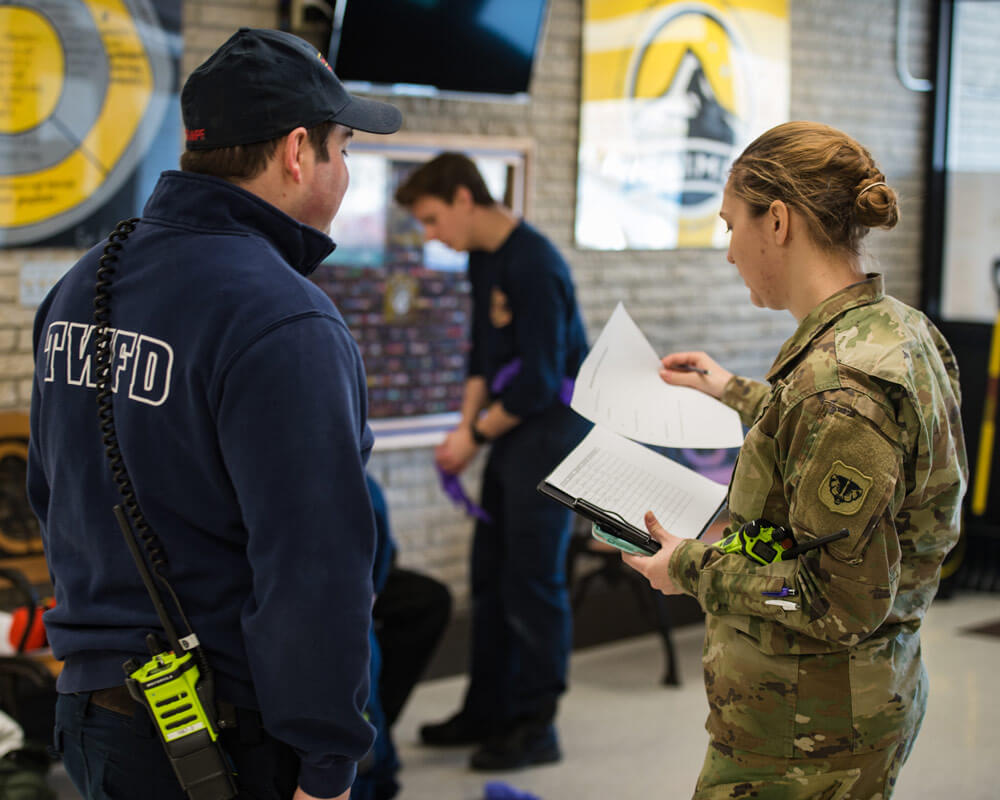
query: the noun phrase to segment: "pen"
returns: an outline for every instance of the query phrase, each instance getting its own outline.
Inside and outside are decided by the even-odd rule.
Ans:
[[[666,368],[670,370],[685,372],[694,372],[703,375],[708,375],[710,374],[709,370],[700,368],[690,364],[679,364]]]
[[[765,591],[760,594],[766,597],[785,597],[794,596],[796,592],[795,588],[783,587],[778,591]]]
[[[777,599],[773,599],[765,601],[765,605],[769,605],[776,606],[785,611],[795,611],[799,610],[798,604],[792,601]]]

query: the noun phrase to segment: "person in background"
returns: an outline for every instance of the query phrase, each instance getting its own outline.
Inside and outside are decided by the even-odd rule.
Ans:
[[[450,619],[452,603],[451,595],[445,584],[425,574],[401,567],[396,562],[397,552],[389,525],[388,507],[381,489],[369,475],[369,484],[379,538],[384,534],[388,542],[388,570],[377,594],[373,609],[373,627],[381,658],[381,667],[378,680],[378,692],[387,727],[391,728],[399,717],[413,689],[424,673]]]
[[[859,243],[870,228],[892,228],[898,220],[897,197],[867,150],[846,134],[815,122],[790,122],[769,130],[748,146],[732,167],[720,214],[731,232],[728,260],[736,266],[756,306],[791,312],[799,328],[781,349],[764,383],[734,376],[702,352],[666,355],[660,375],[668,383],[700,389],[737,410],[749,429],[730,485],[729,506],[734,528],[760,518],[790,530],[799,546],[846,529],[846,537],[770,565],[666,532],[650,512],[645,522],[663,548],[651,558],[623,557],[658,590],[695,596],[708,616],[704,660],[710,744],[694,796],[698,799],[850,797],[854,800],[887,800],[918,733],[929,687],[921,660],[919,627],[937,588],[942,561],[958,539],[961,504],[967,480],[957,364],[947,342],[923,314],[884,294],[881,276],[863,272]],[[677,370],[680,365],[696,366],[705,373]]]
[[[396,191],[395,200],[410,211],[424,229],[425,239],[436,239],[455,250],[468,252],[472,300],[471,351],[459,423],[435,452],[437,464],[446,474],[460,474],[483,446],[491,445],[484,472],[481,505],[490,521],[477,521],[471,557],[472,637],[469,685],[461,709],[448,720],[420,728],[421,740],[428,746],[478,745],[469,762],[474,770],[499,770],[557,761],[561,756],[554,724],[559,696],[565,691],[572,622],[566,587],[564,563],[570,531],[570,512],[542,496],[535,487],[586,433],[586,424],[567,407],[567,380],[574,377],[588,349],[569,268],[554,246],[538,231],[493,200],[475,164],[462,153],[443,153],[415,170]]]
[[[345,154],[354,129],[390,134],[401,126],[400,111],[389,105],[350,96],[317,50],[289,33],[241,28],[189,76],[180,95],[187,140],[180,171],[164,172],[132,231],[121,227],[110,294],[112,409],[120,451],[138,502],[169,563],[165,569],[214,672],[222,745],[233,766],[240,798],[348,798],[359,760],[372,746],[374,731],[363,716],[368,687],[374,524],[364,467],[374,440],[367,422],[366,382],[360,354],[337,308],[306,277],[335,247],[327,233],[349,183]],[[28,482],[29,501],[40,520],[57,603],[44,619],[55,656],[65,662],[57,683],[56,744],[71,779],[85,798],[185,798],[151,720],[124,687],[123,661],[148,659],[144,636],[162,628],[111,511],[121,501],[98,426],[94,360],[94,283],[103,243],[86,254],[53,289],[37,311]]]
[[[376,729],[376,740],[368,763],[363,763],[352,789],[352,800],[389,800],[397,795],[400,789],[397,775],[401,767],[393,740],[391,730],[416,683],[422,675],[448,623],[451,606],[451,596],[446,586],[430,577],[395,565],[397,549],[392,535],[385,496],[377,481],[368,473],[366,480],[374,511],[377,537],[373,571],[373,582],[376,595],[370,641],[372,655],[370,668],[371,690],[367,706],[368,718]]]

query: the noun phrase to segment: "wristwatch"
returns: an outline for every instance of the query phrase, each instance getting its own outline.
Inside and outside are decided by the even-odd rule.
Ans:
[[[491,440],[487,436],[477,429],[475,421],[470,421],[469,426],[473,441],[478,445],[482,445],[487,443]]]

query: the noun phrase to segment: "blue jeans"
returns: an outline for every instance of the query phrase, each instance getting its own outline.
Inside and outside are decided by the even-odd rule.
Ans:
[[[147,713],[137,706],[135,716],[126,716],[90,703],[90,692],[73,694],[59,694],[56,706],[54,744],[74,785],[85,800],[186,800],[159,738]],[[220,735],[225,750],[235,767],[240,800],[290,800],[297,785],[299,760],[291,748],[269,736],[259,725],[245,724],[241,716],[239,729],[223,731]]]

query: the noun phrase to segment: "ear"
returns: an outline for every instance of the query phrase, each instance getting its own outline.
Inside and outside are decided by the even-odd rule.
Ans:
[[[303,179],[303,159],[308,149],[308,134],[305,127],[298,127],[289,133],[279,144],[279,156],[283,171],[290,176],[295,183],[301,183]]]
[[[780,246],[785,244],[789,235],[790,214],[788,206],[782,200],[774,200],[770,206],[767,213],[768,222],[775,244]]]
[[[451,205],[457,207],[468,208],[475,204],[470,190],[465,185],[460,185],[456,187],[453,195]]]

